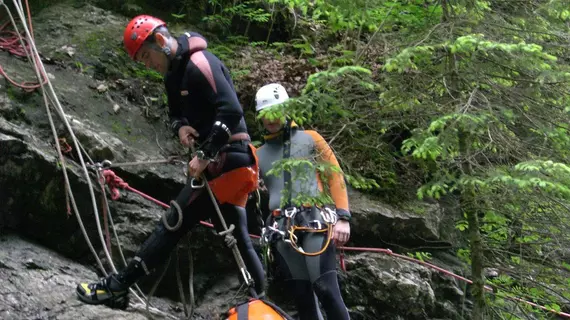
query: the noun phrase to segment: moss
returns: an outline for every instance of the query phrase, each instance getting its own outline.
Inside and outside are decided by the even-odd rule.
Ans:
[[[402,205],[402,209],[409,212],[419,215],[426,215],[428,212],[429,207],[427,204],[415,202],[410,202],[412,203],[406,203]]]
[[[137,67],[134,71],[134,76],[147,79],[148,80],[156,82],[162,82],[163,80],[163,76],[159,73],[153,70],[144,68]]]
[[[11,85],[7,85],[6,88],[6,93],[8,98],[12,101],[25,102],[30,100],[33,96],[34,95],[27,92],[26,92],[19,88],[15,87]]]
[[[79,43],[79,47],[84,50],[84,52],[88,54],[97,56],[102,54],[104,50],[106,50],[109,46],[109,42],[107,36],[110,30],[101,30],[99,31],[95,31],[88,34],[85,38],[81,39],[81,35],[77,35],[72,43]]]

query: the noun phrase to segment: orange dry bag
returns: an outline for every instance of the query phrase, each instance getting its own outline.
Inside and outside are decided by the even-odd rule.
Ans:
[[[226,320],[292,320],[292,318],[279,308],[271,303],[266,301],[255,299],[248,300],[249,301],[236,306],[228,311]]]

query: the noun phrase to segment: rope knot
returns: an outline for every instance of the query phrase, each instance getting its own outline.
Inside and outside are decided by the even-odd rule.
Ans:
[[[228,228],[227,230],[220,232],[216,235],[223,236],[224,236],[224,241],[227,247],[231,249],[233,247],[237,244],[237,240],[235,238],[232,233],[234,231],[235,227],[232,223]]]
[[[106,169],[108,170],[103,170],[103,176],[106,184],[108,185],[111,192],[111,199],[116,200],[120,197],[120,193],[118,189],[119,188],[125,189],[130,186],[124,180],[119,177],[111,170]]]

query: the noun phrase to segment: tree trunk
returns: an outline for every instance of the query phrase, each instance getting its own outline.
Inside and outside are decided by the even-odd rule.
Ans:
[[[474,305],[472,315],[472,320],[484,320],[486,307],[485,296],[485,282],[483,269],[484,263],[482,238],[480,233],[479,212],[473,204],[476,191],[473,186],[466,186],[461,195],[461,209],[466,214],[468,224],[471,258],[471,269],[473,285],[472,289],[472,293],[474,300]],[[469,159],[469,143],[466,139],[466,133],[460,130],[459,135],[459,145],[460,153],[465,159]],[[469,176],[473,175],[473,171],[471,165],[468,160],[464,160],[461,166],[462,173]]]
[[[474,299],[474,306],[472,314],[472,320],[483,320],[486,308],[485,295],[485,291],[484,287],[485,283],[483,269],[483,246],[479,226],[479,220],[477,211],[473,210],[466,210],[467,218],[469,226],[469,235],[471,254],[471,269],[473,284],[472,292]]]
[[[449,17],[450,15],[449,13],[448,0],[440,0],[442,9],[442,13],[441,22],[445,22],[449,21]]]

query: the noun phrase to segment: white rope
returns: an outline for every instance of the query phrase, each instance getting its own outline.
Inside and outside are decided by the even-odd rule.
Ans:
[[[25,15],[23,12],[21,4],[21,0],[13,0],[17,12],[21,21],[32,52],[32,60],[34,58],[36,75],[40,83],[42,83],[42,79],[41,75],[47,75],[45,68],[39,56],[37,49],[27,25]],[[89,175],[89,173],[81,153],[77,153],[80,161],[82,170],[89,188],[89,193],[91,198],[97,224],[97,226],[101,242],[105,249],[104,240],[100,224],[97,206],[95,196]],[[49,77],[46,77],[46,83],[48,87],[48,92],[52,97],[55,104],[53,105],[60,114],[65,115],[65,114],[51,83]],[[65,116],[61,120],[63,121],[71,137],[76,149],[79,150],[78,142],[69,122]],[[110,258],[108,250],[104,250],[107,258],[110,262],[112,268],[116,273],[116,270]],[[102,270],[106,276],[108,275],[104,267]]]
[[[13,0],[17,12],[20,19],[31,49],[31,53],[26,50],[24,43],[10,10],[4,2],[0,0],[0,2],[9,14],[11,21],[18,34],[20,42],[27,54],[29,59],[34,62],[34,70],[41,86],[41,90],[48,115],[48,119],[54,136],[57,151],[62,165],[66,188],[71,200],[72,206],[85,239],[99,266],[104,275],[109,276],[97,254],[88,236],[83,223],[72,192],[65,164],[65,159],[61,153],[61,149],[49,107],[48,98],[52,103],[52,105],[60,116],[71,137],[76,150],[82,149],[71,127],[63,109],[59,101],[43,64],[39,57],[39,53],[32,37],[26,21],[21,0]],[[84,175],[85,175],[94,211],[99,237],[106,256],[113,271],[117,272],[114,264],[106,247],[101,226],[93,187],[90,178],[89,173],[81,152],[77,152],[78,155]],[[146,310],[173,319],[178,319],[167,313],[154,308],[150,308]],[[129,290],[141,303],[145,302],[131,287]],[[42,74],[45,75],[46,83],[48,87],[48,95],[46,95],[45,85],[42,80]],[[98,171],[96,176],[100,178]]]

